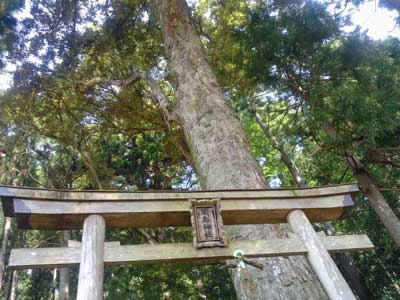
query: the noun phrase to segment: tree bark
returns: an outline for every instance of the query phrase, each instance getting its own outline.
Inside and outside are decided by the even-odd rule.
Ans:
[[[372,300],[373,298],[372,294],[363,282],[361,275],[354,261],[350,255],[346,253],[339,253],[332,256],[334,260],[346,280],[359,299],[364,300]],[[258,124],[273,148],[279,152],[283,162],[288,169],[292,176],[294,181],[298,187],[308,187],[308,186],[301,174],[294,161],[289,156],[282,145],[274,137],[258,112],[255,113],[255,118]],[[329,222],[324,222],[324,230],[327,235],[335,235],[336,233],[333,225]]]
[[[0,256],[0,290],[2,290],[4,285],[5,276],[6,268],[6,255],[8,242],[11,229],[12,218],[8,217],[5,217],[4,230],[3,236],[2,245]]]
[[[184,131],[193,159],[195,169],[200,179],[201,187],[209,189],[260,189],[268,187],[258,165],[251,152],[243,130],[227,103],[210,66],[207,62],[198,36],[192,27],[186,3],[182,0],[165,1],[161,0],[152,0],[156,16],[164,35],[165,45],[174,82],[176,95],[178,100],[175,110]],[[264,271],[256,270],[250,266],[250,272],[256,287],[252,297],[259,300],[274,299],[328,299],[319,282],[304,257],[293,257],[289,258],[260,259],[265,266]],[[252,239],[262,239],[286,236],[285,232],[281,226],[253,225],[228,228],[231,238]],[[243,297],[239,282],[235,281],[235,286],[239,298]]]

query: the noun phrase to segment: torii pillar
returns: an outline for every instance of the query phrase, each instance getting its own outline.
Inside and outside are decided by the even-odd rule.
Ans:
[[[89,215],[84,222],[81,248],[80,265],[78,285],[77,296],[77,300],[103,300],[104,259],[105,221],[101,215]]]

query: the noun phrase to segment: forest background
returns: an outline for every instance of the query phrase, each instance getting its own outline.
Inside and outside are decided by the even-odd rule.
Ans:
[[[262,170],[263,176],[271,188],[336,184],[364,180],[366,175],[372,179],[388,206],[378,217],[365,190],[357,196],[356,206],[348,219],[332,224],[337,233],[367,233],[376,247],[374,252],[352,254],[350,258],[358,269],[357,277],[361,299],[400,299],[400,253],[395,241],[396,227],[392,226],[400,214],[400,42],[392,36],[376,42],[358,28],[350,32],[343,30],[350,25],[349,5],[360,5],[364,1],[240,1],[236,0],[214,1],[202,0],[190,5],[190,15],[207,59],[223,92],[224,99],[242,125],[254,156]],[[180,98],[176,94],[179,77],[170,66],[163,34],[149,2],[134,0],[92,1],[34,0],[30,2],[30,14],[18,21],[14,15],[25,3],[17,0],[0,2],[0,34],[1,68],[8,63],[16,64],[12,86],[0,93],[0,184],[67,189],[160,190],[178,189],[187,190],[199,189],[207,180],[196,168],[190,142],[186,140],[181,120],[176,113]],[[149,266],[121,266],[106,268],[105,299],[237,299],[230,275],[236,271],[223,266],[167,265]],[[69,239],[80,239],[81,231],[63,232],[19,231],[11,221],[1,217],[2,249],[0,274],[1,296],[7,299],[74,299],[76,291],[77,270],[36,270],[12,272],[1,262],[6,261],[11,247],[46,247],[61,246]],[[172,227],[154,230],[108,230],[106,240],[118,240],[123,244],[191,241],[189,229]],[[386,0],[379,3],[395,12],[400,11],[398,2]],[[337,256],[338,265],[348,263],[349,257]],[[322,224],[315,224],[318,229],[333,230]]]

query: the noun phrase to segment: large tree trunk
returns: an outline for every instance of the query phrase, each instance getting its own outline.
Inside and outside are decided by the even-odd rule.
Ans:
[[[360,272],[351,256],[346,253],[339,253],[332,256],[335,262],[346,280],[358,298],[358,299],[365,300],[373,299],[372,294],[363,282]],[[282,144],[278,142],[272,134],[260,115],[256,111],[255,118],[257,123],[269,141],[272,147],[279,152],[283,162],[288,169],[292,176],[294,181],[298,187],[308,187],[308,186],[301,174],[295,163],[286,152]],[[324,224],[324,231],[329,235],[335,235],[335,230],[333,226],[329,221]]]
[[[11,229],[12,218],[8,217],[5,217],[4,230],[2,244],[0,256],[0,290],[2,290],[4,285],[6,266],[6,255],[8,242]]]
[[[199,176],[202,188],[213,189],[260,189],[268,187],[257,163],[252,155],[244,133],[238,121],[233,114],[225,99],[211,68],[205,58],[199,38],[192,27],[186,3],[182,0],[152,0],[159,24],[164,34],[165,46],[174,80],[178,102],[175,111],[183,128],[187,142],[190,148],[196,171]],[[251,275],[257,287],[251,297],[258,300],[271,299],[327,299],[326,295],[304,257],[262,259],[265,266],[264,271],[255,270],[250,267]],[[231,237],[245,239],[262,239],[285,236],[286,235],[280,226],[254,225],[250,226],[233,227],[229,230]],[[235,281],[236,290],[240,298],[242,294],[239,283]]]

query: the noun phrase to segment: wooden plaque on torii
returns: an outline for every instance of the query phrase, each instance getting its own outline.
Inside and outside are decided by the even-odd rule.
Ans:
[[[189,199],[191,205],[190,209],[191,215],[191,220],[193,231],[193,240],[194,246],[198,248],[209,247],[214,247],[216,246],[223,247],[227,246],[227,242],[224,236],[223,227],[223,222],[221,214],[221,207],[219,199],[206,200],[199,200]]]

